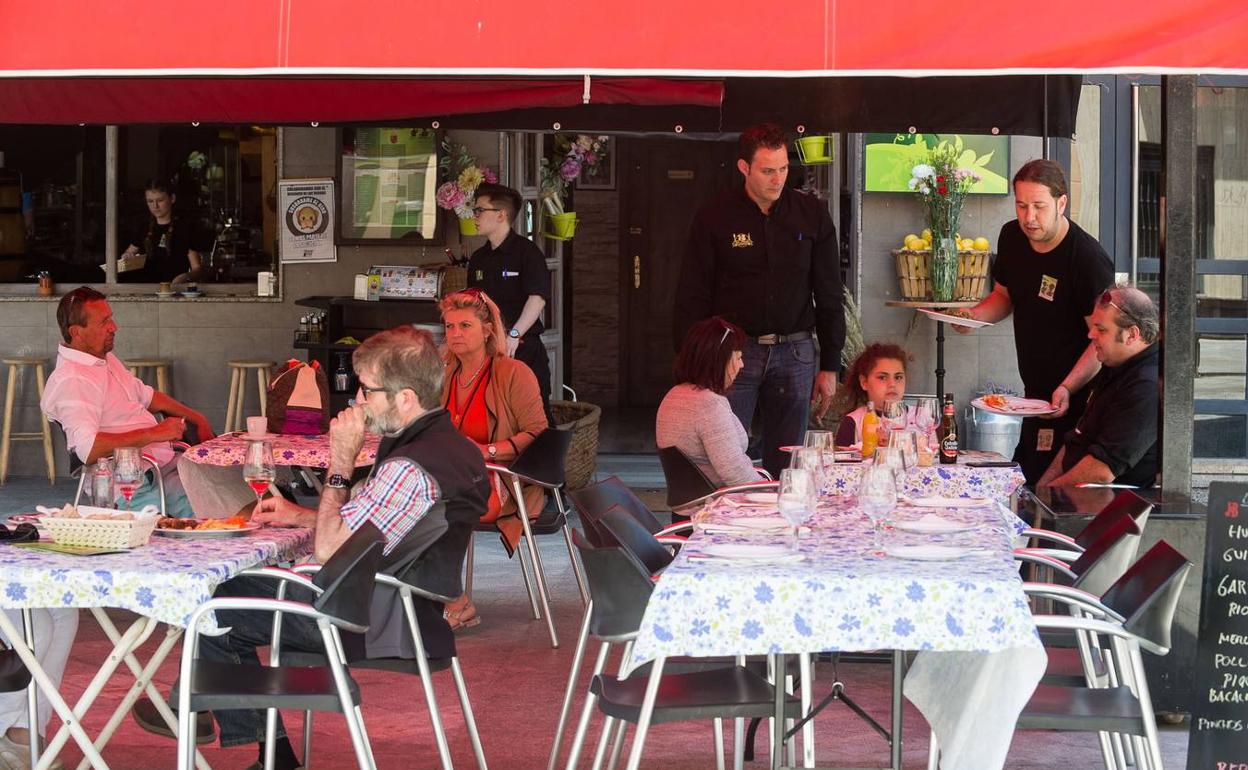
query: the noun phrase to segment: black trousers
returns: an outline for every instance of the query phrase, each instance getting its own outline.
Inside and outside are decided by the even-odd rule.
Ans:
[[[515,355],[515,359],[524,363],[532,370],[537,379],[546,416],[551,427],[556,426],[549,406],[551,383],[551,374],[548,356],[539,334],[526,334],[521,339]]]

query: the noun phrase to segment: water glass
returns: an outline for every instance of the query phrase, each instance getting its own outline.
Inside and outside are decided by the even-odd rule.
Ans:
[[[877,464],[864,469],[859,489],[858,504],[871,521],[873,526],[873,549],[878,552],[882,550],[881,531],[886,518],[896,507],[898,495],[898,489],[894,475],[889,467]]]
[[[831,431],[819,430],[808,430],[805,435],[804,445],[808,448],[817,448],[828,451],[832,451],[835,437],[835,433]]]
[[[886,447],[881,446],[877,450],[874,461],[874,467],[881,467],[888,468],[894,475],[894,480],[899,494],[903,491],[907,475],[907,467],[904,455],[900,448]]]
[[[902,457],[904,466],[908,469],[916,466],[918,459],[918,447],[920,434],[914,430],[906,429],[890,433],[888,447],[899,450]]]
[[[792,551],[796,551],[801,527],[814,513],[817,501],[817,494],[814,477],[808,470],[799,467],[781,470],[778,492],[778,507],[781,514],[793,527]]]
[[[143,474],[140,449],[136,447],[117,447],[114,451],[114,475],[116,490],[122,495],[126,502],[126,510],[130,509],[130,502],[136,490],[142,482]]]
[[[814,480],[816,495],[821,494],[826,482],[825,464],[828,458],[823,448],[809,446],[793,452],[790,467],[797,469],[804,469],[810,472]]]

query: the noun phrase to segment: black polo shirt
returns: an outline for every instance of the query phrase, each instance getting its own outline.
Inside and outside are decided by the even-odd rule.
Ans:
[[[1089,454],[1107,465],[1115,477],[1115,482],[1144,487],[1152,487],[1158,470],[1157,433],[1159,390],[1159,345],[1155,343],[1117,367],[1103,367],[1091,384],[1087,407],[1075,428],[1066,434],[1063,472],[1067,471]]]
[[[719,194],[694,217],[682,266],[674,309],[674,335],[677,348],[693,323],[717,314],[741,326],[751,337],[815,330],[820,344],[820,371],[839,371],[845,331],[838,239],[826,205],[815,197],[786,187],[767,215],[747,196],[743,186]]]
[[[545,257],[534,242],[512,231],[496,249],[488,242],[473,253],[468,265],[468,287],[480,287],[497,303],[508,330],[516,323],[529,296],[538,295],[549,303],[550,283]],[[540,335],[544,328],[540,318],[524,333],[526,337]]]

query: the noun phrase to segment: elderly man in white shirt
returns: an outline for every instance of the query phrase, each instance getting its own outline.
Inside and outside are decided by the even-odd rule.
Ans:
[[[221,517],[235,515],[255,500],[237,469],[218,468],[176,459],[171,442],[182,439],[188,423],[194,425],[201,441],[215,435],[204,415],[142,382],[112,353],[117,327],[105,295],[84,286],[64,295],[58,307],[57,318],[64,341],[58,348],[57,366],[49,377],[41,403],[42,411],[64,428],[69,448],[88,466],[120,447],[139,447],[160,465],[166,493],[166,515],[178,517],[192,516]],[[135,504],[155,501],[155,478],[150,478],[135,492]],[[157,411],[167,416],[158,422]]]

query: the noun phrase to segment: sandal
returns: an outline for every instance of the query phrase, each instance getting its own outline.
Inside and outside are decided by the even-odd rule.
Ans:
[[[452,631],[455,632],[467,628],[475,627],[481,623],[481,619],[478,615],[474,603],[469,598],[461,606],[455,607],[448,606],[444,614],[445,618],[448,622]]]

